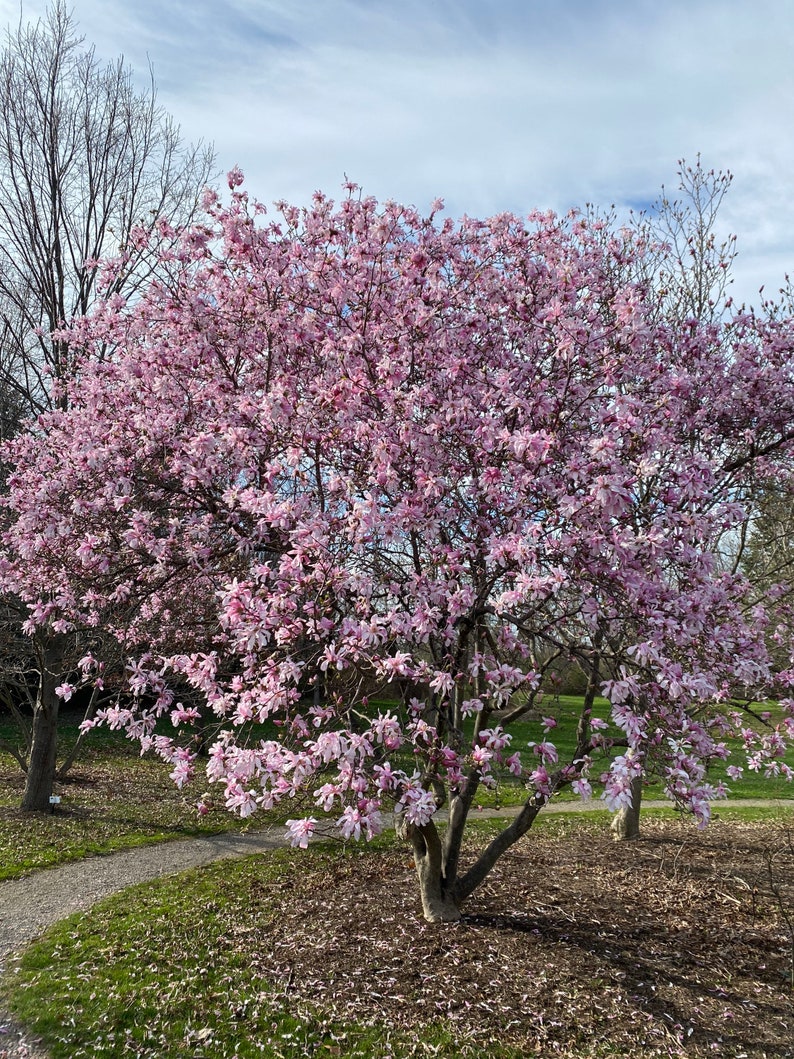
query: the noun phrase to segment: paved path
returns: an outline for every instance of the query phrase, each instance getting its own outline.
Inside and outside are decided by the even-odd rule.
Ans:
[[[88,909],[96,902],[129,886],[210,863],[223,858],[239,857],[285,845],[283,829],[272,829],[247,834],[229,833],[216,836],[144,846],[104,856],[96,856],[40,872],[25,878],[0,883],[0,975],[9,958],[38,936],[49,926],[75,912]],[[46,1055],[4,1011],[0,1008],[0,1059],[47,1059]],[[558,801],[547,812],[586,812],[605,808],[602,802]],[[792,808],[792,800],[742,800],[743,806]],[[506,808],[472,812],[472,819],[507,817],[519,810]],[[643,802],[643,808],[670,807],[668,800]]]

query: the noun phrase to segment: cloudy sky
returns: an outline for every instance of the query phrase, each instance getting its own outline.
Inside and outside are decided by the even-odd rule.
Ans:
[[[734,182],[722,211],[722,224],[738,236],[735,294],[752,302],[761,283],[773,294],[794,264],[794,4],[787,0],[422,0],[73,0],[81,32],[108,59],[122,53],[143,78],[151,62],[162,100],[189,138],[214,141],[220,170],[240,164],[257,198],[305,202],[316,187],[335,194],[346,175],[380,198],[393,198],[423,207],[442,196],[452,216],[594,204],[643,205],[676,186],[678,158],[733,172]],[[0,0],[0,19],[4,24],[41,15],[47,0]]]

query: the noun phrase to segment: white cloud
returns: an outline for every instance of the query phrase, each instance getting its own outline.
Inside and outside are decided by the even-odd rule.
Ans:
[[[152,61],[162,100],[190,137],[214,140],[222,169],[240,163],[255,194],[267,201],[282,197],[303,202],[318,187],[334,193],[346,174],[375,195],[412,201],[422,208],[440,194],[453,214],[569,207],[589,200],[603,205],[650,201],[663,183],[674,186],[677,158],[702,155],[706,165],[732,169],[736,180],[724,207],[723,221],[740,235],[736,283],[749,298],[761,282],[776,287],[792,250],[794,145],[789,129],[794,91],[790,53],[794,16],[789,0],[668,0],[664,4],[632,0],[440,0],[191,0],[74,0],[81,31],[108,57],[122,51],[139,71]],[[14,17],[18,4],[0,0],[0,18]],[[39,14],[45,4],[25,0],[24,11]]]

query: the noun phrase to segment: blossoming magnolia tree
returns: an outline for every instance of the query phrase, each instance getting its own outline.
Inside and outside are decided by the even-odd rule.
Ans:
[[[166,758],[179,785],[199,771],[228,808],[245,816],[295,799],[290,839],[304,848],[322,816],[348,840],[378,834],[390,809],[413,847],[425,917],[450,921],[506,849],[528,831],[543,806],[567,783],[587,797],[593,750],[603,736],[589,724],[593,693],[605,689],[626,750],[612,760],[603,793],[609,807],[625,806],[638,774],[661,774],[670,796],[706,821],[711,800],[725,793],[706,780],[707,762],[724,755],[733,692],[762,687],[770,676],[767,615],[746,609],[746,584],[721,566],[717,547],[742,519],[741,495],[750,474],[782,473],[791,452],[792,386],[789,329],[743,316],[722,327],[649,322],[645,291],[617,280],[639,247],[580,218],[539,215],[453,223],[361,197],[353,186],[338,207],[320,195],[305,212],[283,205],[275,222],[246,197],[235,171],[229,205],[207,193],[205,224],[185,232],[167,263],[172,282],[154,286],[133,306],[110,299],[68,336],[85,357],[65,411],[44,416],[35,435],[14,442],[3,575],[27,594],[31,628],[108,629],[130,655],[126,694],[100,716]],[[538,696],[544,670],[561,650],[578,657],[591,675],[574,757],[561,760]],[[526,800],[517,817],[472,862],[460,860],[465,826],[479,785],[492,785],[505,769],[526,783]],[[755,763],[775,770],[794,721],[760,738],[747,731]],[[527,747],[511,742],[511,722],[537,716],[538,735]],[[96,678],[97,659],[89,653],[59,691]],[[216,726],[206,762],[182,733]],[[173,736],[154,728],[163,715],[173,721]]]

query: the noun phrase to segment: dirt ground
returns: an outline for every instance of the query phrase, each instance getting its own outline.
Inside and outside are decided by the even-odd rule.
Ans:
[[[253,930],[249,919],[244,937],[226,939],[249,953],[256,973],[281,987],[293,1011],[305,1004],[347,1019],[398,1027],[420,1042],[427,1020],[445,1018],[464,1041],[487,1055],[491,1041],[515,1045],[524,1053],[576,1057],[599,1055],[765,1057],[794,1056],[794,993],[790,984],[794,954],[794,859],[790,831],[771,825],[717,822],[701,833],[689,823],[646,822],[641,841],[614,844],[603,826],[560,824],[531,834],[502,859],[486,884],[471,897],[460,925],[428,925],[421,920],[410,855],[399,851],[341,858],[327,853],[318,873],[300,862],[277,884],[279,911]]]

